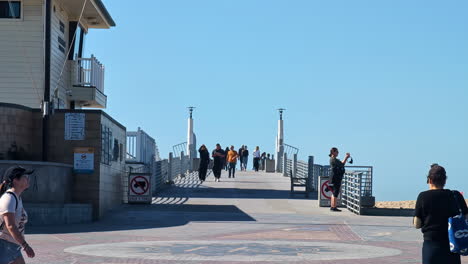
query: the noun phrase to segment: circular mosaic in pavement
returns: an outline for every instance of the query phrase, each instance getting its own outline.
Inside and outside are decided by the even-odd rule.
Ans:
[[[145,242],[132,242],[86,245],[67,248],[63,251],[69,253],[100,257],[129,258],[163,260],[234,261],[293,261],[316,260],[364,259],[400,255],[401,251],[395,249],[364,245],[339,243],[315,242],[273,241],[147,241]]]

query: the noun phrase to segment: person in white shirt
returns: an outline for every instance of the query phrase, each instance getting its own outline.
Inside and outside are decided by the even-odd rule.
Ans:
[[[254,168],[257,173],[259,171],[260,159],[261,155],[260,150],[258,145],[253,153],[253,158]]]
[[[0,264],[24,264],[25,262],[21,252],[21,248],[25,251],[28,257],[32,258],[36,255],[34,251],[25,240],[24,232],[28,217],[26,212],[23,207],[21,195],[29,186],[29,175],[33,173],[33,171],[29,171],[24,168],[18,166],[14,166],[7,169],[0,184]]]

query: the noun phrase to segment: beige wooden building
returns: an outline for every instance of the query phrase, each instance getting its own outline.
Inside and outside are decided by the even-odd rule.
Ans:
[[[41,168],[54,165],[76,167],[76,149],[91,149],[95,158],[91,170],[85,173],[72,169],[70,174],[55,177],[67,177],[71,180],[56,179],[56,182],[67,182],[66,186],[59,186],[55,189],[46,191],[58,195],[40,196],[41,188],[29,192],[38,192],[35,197],[42,197],[40,202],[44,204],[56,202],[58,196],[64,204],[92,204],[94,220],[98,218],[108,210],[122,203],[122,179],[125,175],[125,158],[123,153],[126,145],[126,127],[98,108],[106,109],[107,99],[104,88],[105,67],[96,56],[85,57],[84,43],[89,31],[114,27],[115,23],[101,0],[20,0],[10,1],[0,0],[0,131],[2,135],[0,139],[0,169],[19,160],[27,166],[29,160],[32,167],[36,166],[38,161],[43,163]],[[76,127],[69,127],[69,119],[78,116],[82,121],[77,127],[82,130],[77,138],[68,136]],[[34,203],[34,193],[29,193],[26,197],[32,197],[24,202]],[[38,181],[47,176],[38,174]]]

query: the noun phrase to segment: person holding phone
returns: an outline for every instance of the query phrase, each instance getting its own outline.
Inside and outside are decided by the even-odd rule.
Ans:
[[[329,187],[333,193],[331,199],[331,205],[330,210],[336,212],[341,212],[341,210],[337,208],[337,199],[339,195],[342,181],[345,171],[345,165],[350,157],[350,153],[346,153],[345,158],[342,162],[337,158],[339,153],[338,149],[334,146],[330,151],[329,158],[330,156],[330,183]]]

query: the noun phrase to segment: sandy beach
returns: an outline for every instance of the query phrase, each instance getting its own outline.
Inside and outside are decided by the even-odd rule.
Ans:
[[[376,205],[374,205],[378,208],[397,208],[410,209],[414,209],[416,201],[414,200],[410,200],[408,201],[386,201],[376,202]],[[468,205],[468,199],[464,200],[466,201]]]

